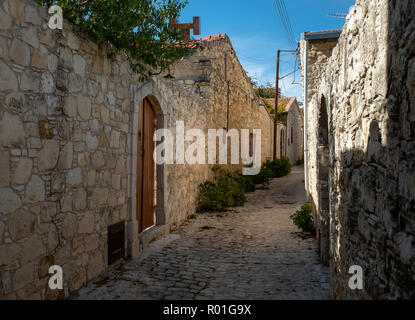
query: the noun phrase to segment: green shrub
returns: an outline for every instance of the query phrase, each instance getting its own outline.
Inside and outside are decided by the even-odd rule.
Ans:
[[[300,158],[296,160],[296,165],[299,166],[303,165],[304,163],[304,159],[302,158]]]
[[[200,194],[199,211],[207,211],[211,210],[216,211],[223,211],[230,207],[242,205],[246,200],[245,194],[243,189],[236,179],[232,177],[228,170],[216,166],[211,169],[214,171],[215,175],[214,181],[208,181],[200,185]]]
[[[291,170],[289,158],[284,158],[274,161],[268,161],[261,169],[258,175],[250,176],[244,176],[240,172],[232,174],[226,169],[219,166],[214,166],[212,169],[214,173],[214,181],[208,181],[200,185],[200,197],[198,211],[223,211],[230,207],[233,207],[241,205],[246,201],[245,193],[255,191],[255,186],[261,184],[265,187],[269,185],[271,179],[281,177],[287,175]]]
[[[291,172],[291,166],[290,162],[288,158],[284,157],[284,158],[277,159],[273,161],[267,161],[265,165],[265,167],[271,170],[272,172],[272,176],[273,178],[277,178],[285,176]]]
[[[256,190],[254,177],[252,176],[247,176],[240,174],[242,173],[237,173],[237,177],[235,179],[241,187],[245,193],[252,192],[253,192]]]
[[[304,232],[309,232],[315,234],[315,229],[312,214],[312,207],[311,203],[306,203],[300,208],[302,209],[296,212],[297,213],[292,214],[290,218],[292,219],[294,224],[300,229]]]
[[[273,171],[269,168],[265,166],[263,166],[260,171],[258,175],[252,176],[255,184],[261,184],[265,187],[267,187],[269,185],[270,181],[273,177]]]

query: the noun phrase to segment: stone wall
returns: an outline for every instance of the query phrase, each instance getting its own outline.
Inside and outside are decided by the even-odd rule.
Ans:
[[[106,58],[106,52],[68,23],[64,23],[63,31],[51,31],[46,24],[49,18],[46,9],[38,6],[29,0],[0,0],[0,299],[19,299],[24,298],[53,299],[66,297],[108,269],[107,244],[107,227],[123,221],[126,229],[126,257],[134,257],[151,241],[166,234],[179,225],[191,214],[195,212],[198,200],[199,184],[211,177],[210,167],[206,165],[165,165],[157,167],[157,213],[156,226],[139,235],[136,215],[138,116],[142,100],[148,97],[156,109],[158,128],[169,128],[175,134],[176,121],[185,121],[185,129],[198,128],[206,133],[212,122],[209,82],[200,81],[195,91],[195,82],[157,77],[146,83],[140,83],[136,75],[131,72],[126,57],[120,54],[113,61]],[[48,289],[48,270],[51,265],[62,265],[64,274],[64,291],[52,291]],[[262,119],[268,115],[261,110],[252,108],[251,116],[256,122],[249,127],[262,128]],[[189,65],[197,61],[196,68],[200,61],[196,56],[185,59]],[[204,62],[203,70],[209,73],[209,63]],[[264,121],[265,132],[270,129],[269,122]]]
[[[210,105],[210,128],[215,129],[223,128],[236,129],[261,129],[262,145],[261,143],[262,157],[262,162],[272,158],[273,134],[273,120],[269,113],[263,101],[254,92],[252,84],[246,73],[239,62],[229,38],[225,35],[209,40],[199,41],[198,51],[200,55],[213,59],[211,60],[212,70],[211,74]],[[227,123],[227,110],[229,100],[229,123]],[[228,93],[228,81],[229,83],[229,96]]]
[[[297,103],[296,99],[292,99],[293,101],[287,107],[287,119],[286,123],[287,133],[287,155],[292,165],[296,164],[297,160],[303,159],[303,124],[301,112]]]
[[[411,1],[368,1],[358,0],[348,17],[341,36],[326,65],[318,74],[319,81],[313,84],[308,113],[309,180],[310,194],[316,210],[318,231],[329,236],[319,244],[329,248],[329,258],[333,298],[374,299],[415,298],[415,276],[415,162],[414,158],[415,136],[415,26],[413,18],[415,14],[415,3]],[[352,265],[362,266],[364,273],[364,290],[350,290],[348,283],[351,276],[347,273]]]

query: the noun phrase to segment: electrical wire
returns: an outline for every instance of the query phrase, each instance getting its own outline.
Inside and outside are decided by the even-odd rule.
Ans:
[[[274,6],[274,7],[279,18],[282,26],[287,38],[288,42],[293,50],[296,46],[296,41],[286,8],[284,0],[273,0]]]

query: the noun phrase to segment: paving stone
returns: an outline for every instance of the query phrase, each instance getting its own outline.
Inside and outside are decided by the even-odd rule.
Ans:
[[[259,190],[248,195],[247,205],[225,215],[210,213],[200,215],[194,220],[190,220],[174,232],[181,236],[166,246],[145,249],[142,254],[144,258],[138,258],[125,264],[120,270],[112,272],[109,280],[89,285],[80,290],[78,299],[137,299],[141,300],[154,299],[278,299],[329,299],[328,268],[320,265],[314,239],[303,239],[297,235],[298,231],[290,219],[290,215],[301,207],[305,200],[302,181],[303,171],[295,168],[290,176],[272,181],[269,190]],[[285,201],[287,196],[282,194],[282,190],[289,191],[290,205],[275,205],[273,209],[265,209],[263,204],[276,202],[283,197]],[[209,230],[201,230],[205,226],[210,226]]]

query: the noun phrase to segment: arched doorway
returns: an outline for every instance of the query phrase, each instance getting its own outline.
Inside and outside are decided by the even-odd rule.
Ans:
[[[328,135],[329,131],[328,124],[328,117],[326,99],[322,95],[320,103],[320,108],[318,120],[318,178],[318,207],[317,236],[321,262],[328,265],[329,261],[330,242],[329,233],[330,223],[329,218],[330,210],[329,187],[329,142]]]
[[[152,104],[149,98],[145,98],[142,103],[139,112],[138,143],[137,180],[137,204],[136,208],[137,212],[138,232],[142,232],[156,224],[156,193],[157,195],[156,186],[156,167],[153,155],[155,148],[155,143],[153,139],[157,124],[157,118]]]
[[[166,110],[158,93],[159,89],[154,81],[150,81],[135,89],[130,116],[129,149],[128,159],[129,189],[128,195],[129,199],[127,231],[128,235],[127,248],[129,257],[134,257],[153,241],[158,239],[167,232],[165,203],[167,202],[167,194],[165,190],[167,180],[165,164],[156,165],[153,156],[154,149],[159,142],[154,142],[154,131],[166,128]]]

